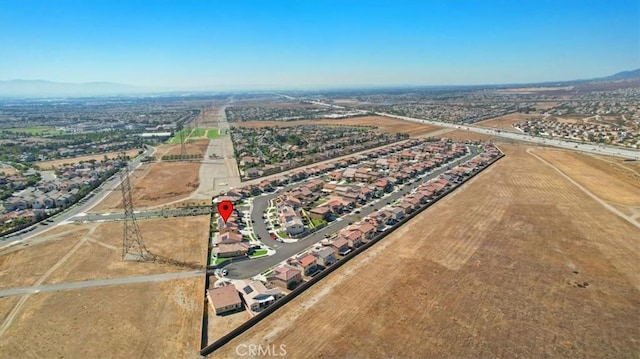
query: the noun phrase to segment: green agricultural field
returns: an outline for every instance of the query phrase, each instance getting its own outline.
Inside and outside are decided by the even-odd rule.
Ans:
[[[184,133],[185,142],[188,140],[192,140],[198,138],[206,138],[213,139],[221,137],[217,128],[195,128],[191,129],[185,128],[175,134],[172,138],[167,141],[168,144],[179,144],[181,141],[180,134]]]
[[[64,133],[64,131],[57,129],[53,127],[46,127],[35,127],[15,128],[3,129],[0,131],[5,131],[13,133],[25,133],[31,136],[39,136],[58,135]]]
[[[205,137],[206,129],[202,128],[194,128],[190,135],[190,137]]]
[[[166,142],[169,144],[180,144],[181,142],[181,136],[183,133],[185,141],[187,139],[191,130],[192,129],[184,128],[183,129],[175,133],[174,137],[173,137]]]
[[[210,139],[214,139],[222,137],[224,135],[220,135],[219,130],[220,129],[213,128],[209,128],[207,132],[207,137]]]

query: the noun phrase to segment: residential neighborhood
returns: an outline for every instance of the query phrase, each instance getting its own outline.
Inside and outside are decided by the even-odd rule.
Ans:
[[[300,126],[251,128],[235,127],[231,133],[235,152],[242,178],[246,180],[276,173],[290,169],[364,150],[381,146],[407,139],[409,135],[403,134],[390,134],[374,132],[371,127],[339,126],[299,125]]]
[[[490,142],[463,143],[445,139],[417,138],[377,148],[361,155],[350,156],[229,191],[213,199],[214,204],[226,200],[236,203],[234,212],[225,223],[217,214],[213,216],[211,251],[213,256],[210,262],[217,269],[211,277],[207,297],[215,314],[239,311],[238,297],[247,313],[255,315],[281,298],[360,249],[365,248],[490,164],[503,154]],[[304,249],[284,259],[257,275],[240,279],[226,278],[227,267],[252,261],[255,250],[262,250],[260,257],[282,258],[279,253],[287,253],[287,246],[314,237]],[[262,221],[250,220],[252,211],[262,214]],[[260,237],[263,230],[270,235],[266,238]],[[323,236],[313,234],[322,230]],[[230,293],[232,285],[237,293]]]
[[[291,121],[303,119],[324,118],[331,118],[333,119],[351,117],[366,114],[366,111],[341,109],[314,104],[310,101],[303,100],[295,102],[283,100],[276,97],[272,102],[267,105],[263,102],[255,103],[248,101],[242,104],[226,107],[226,116],[230,122],[259,121]]]
[[[602,116],[597,114],[580,119],[567,119],[548,117],[550,118],[528,120],[521,123],[517,123],[512,126],[529,135],[566,139],[581,142],[587,142],[596,144],[613,145],[634,148],[640,148],[640,119],[632,120],[627,120],[623,115],[617,121],[613,121],[609,118],[606,119]]]
[[[94,161],[63,166],[54,171],[40,171],[30,170],[23,173],[23,175],[0,176],[0,188],[9,195],[1,202],[0,225],[3,233],[32,223],[64,209],[81,199],[91,190],[113,175],[120,167],[126,164],[124,160],[117,159],[98,162]]]

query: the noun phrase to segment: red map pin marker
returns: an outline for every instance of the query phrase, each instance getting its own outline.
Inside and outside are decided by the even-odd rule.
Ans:
[[[233,203],[225,200],[226,201],[221,201],[218,205],[218,211],[221,216],[226,224],[227,220],[230,216],[233,211]]]

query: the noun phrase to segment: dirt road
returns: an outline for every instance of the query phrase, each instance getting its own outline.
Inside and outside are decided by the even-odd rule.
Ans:
[[[637,228],[603,206],[558,172],[527,152],[527,146],[503,145],[506,157],[445,199],[424,212],[366,252],[221,349],[213,356],[236,357],[235,348],[241,344],[285,344],[288,357],[324,358],[329,357],[603,357],[632,358],[640,351],[637,324],[640,313],[640,245],[637,241]]]

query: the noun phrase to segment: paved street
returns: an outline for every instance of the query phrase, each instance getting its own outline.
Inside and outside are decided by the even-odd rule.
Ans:
[[[156,218],[165,217],[163,218],[197,215],[207,215],[211,213],[211,207],[207,206],[208,207],[183,208],[144,210],[134,212],[136,219],[143,219]],[[70,219],[71,222],[99,222],[123,220],[124,216],[123,212],[114,212],[112,213],[102,213],[98,214],[94,213],[81,213]]]
[[[210,140],[206,150],[205,155],[200,167],[199,174],[199,188],[191,194],[189,198],[196,199],[211,199],[212,196],[219,194],[223,191],[240,186],[241,184],[239,172],[234,154],[233,144],[229,132],[230,127],[226,117],[225,106],[222,106],[216,115],[216,127],[225,135],[221,137]]]
[[[83,288],[140,283],[153,282],[190,278],[200,276],[205,273],[203,270],[197,270],[195,271],[179,272],[120,278],[116,278],[96,280],[51,284],[17,288],[5,289],[0,289],[0,297],[19,296],[27,294],[32,294],[42,292],[47,292],[79,289]]]
[[[332,234],[348,226],[350,222],[354,222],[398,199],[409,193],[412,189],[417,188],[420,184],[432,179],[447,171],[447,166],[445,166],[428,174],[419,181],[406,185],[397,192],[392,193],[376,202],[371,206],[367,205],[359,209],[361,213],[346,215],[342,220],[332,222],[327,226],[297,242],[291,243],[281,243],[271,239],[262,216],[268,205],[269,200],[276,197],[278,193],[273,193],[254,198],[251,218],[254,222],[254,232],[263,243],[277,250],[276,254],[268,257],[229,264],[225,267],[229,272],[228,277],[232,279],[241,279],[250,277],[261,273],[267,269],[276,265],[297,253],[309,248],[324,238],[326,234]],[[471,146],[471,152],[447,165],[453,167],[460,163],[470,159],[478,154],[478,150]],[[291,188],[297,185],[288,185],[285,189]]]

